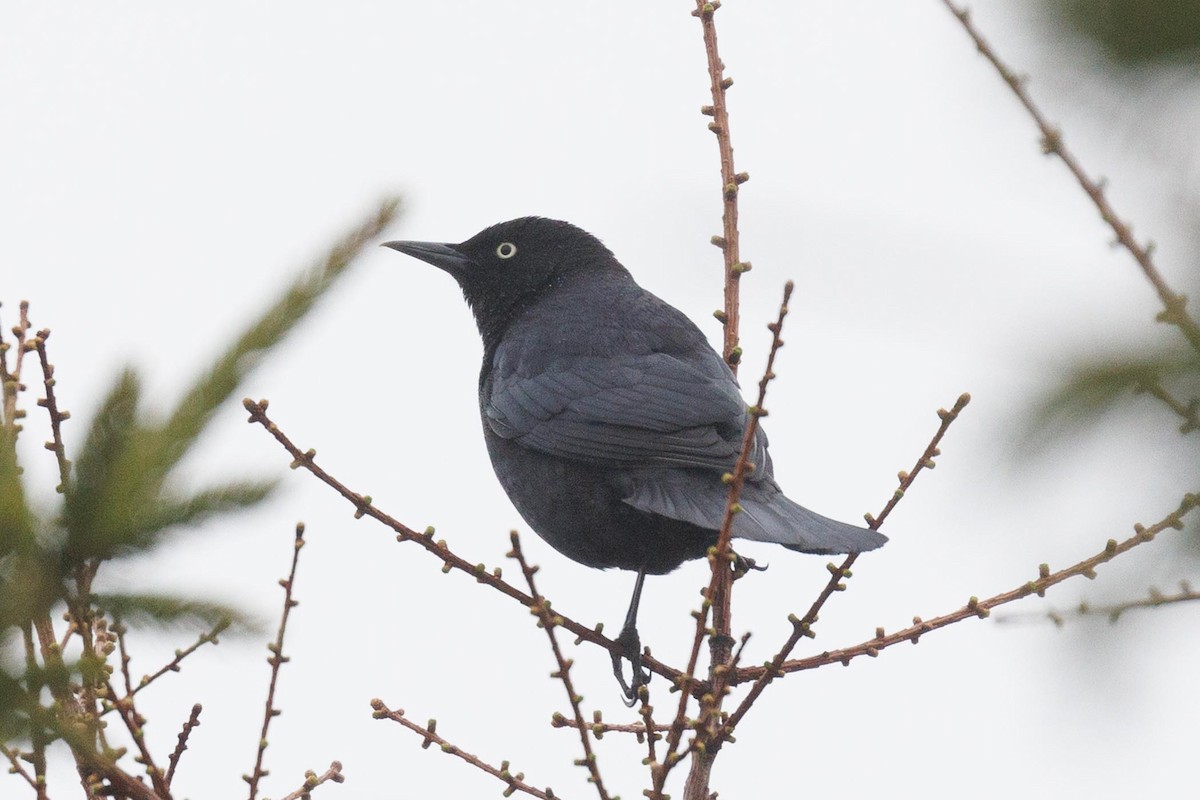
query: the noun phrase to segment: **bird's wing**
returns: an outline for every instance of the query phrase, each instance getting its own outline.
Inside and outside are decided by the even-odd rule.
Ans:
[[[541,452],[580,461],[616,465],[663,465],[730,468],[737,457],[748,416],[746,406],[730,373],[715,353],[686,357],[664,352],[610,356],[572,355],[540,363],[533,368],[506,354],[503,347],[496,353],[490,394],[483,399],[486,422],[495,434]],[[769,475],[765,437],[756,440],[754,459],[763,477]]]

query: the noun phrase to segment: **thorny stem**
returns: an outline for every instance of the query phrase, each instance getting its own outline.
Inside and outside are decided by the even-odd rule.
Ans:
[[[509,768],[509,762],[504,760],[499,768],[495,767],[450,743],[436,733],[436,720],[430,720],[427,727],[420,726],[407,718],[403,709],[390,710],[380,699],[373,699],[371,703],[373,710],[373,717],[377,719],[390,719],[423,737],[422,748],[427,748],[432,744],[438,745],[442,752],[453,755],[506,783],[507,787],[503,795],[507,797],[517,791],[545,800],[557,800],[554,792],[548,787],[543,791],[524,782],[524,773],[512,773]]]
[[[398,542],[413,542],[443,562],[443,572],[457,570],[498,591],[529,609],[534,599],[503,579],[499,567],[489,572],[483,564],[472,564],[451,551],[444,540],[435,540],[433,527],[420,534],[374,506],[369,496],[355,493],[315,463],[316,450],[301,451],[267,415],[268,402],[245,399],[242,404],[249,414],[248,422],[261,424],[293,458],[292,469],[302,467],[354,505],[356,519],[367,515],[394,531]],[[613,654],[624,654],[623,648],[614,641],[603,635],[601,624],[592,629],[562,614],[557,614],[563,621],[559,624],[576,636],[575,644],[586,641],[599,646]],[[643,655],[642,665],[676,684],[683,673],[648,655]]]
[[[546,632],[559,669],[551,675],[561,681],[567,693],[569,703],[579,731],[584,758],[575,763],[586,768],[590,775],[589,779],[595,786],[600,800],[608,800],[608,795],[603,783],[596,758],[591,746],[589,729],[585,726],[580,705],[582,698],[575,690],[570,674],[573,661],[564,657],[553,630],[561,621],[551,609],[549,602],[537,592],[534,576],[539,567],[529,565],[523,554],[518,533],[513,530],[510,535],[513,549],[507,555],[518,561],[534,601],[530,606],[531,613],[539,618],[540,625]]]
[[[835,592],[845,591],[844,580],[851,576],[850,569],[858,555],[850,553],[839,567],[829,563],[831,577],[803,618],[790,617],[793,631],[726,722],[721,738],[728,737],[774,677],[801,638],[815,636],[812,629],[823,606]],[[898,473],[899,486],[878,517],[868,517],[869,528],[877,530],[895,507],[921,471],[934,466],[934,458],[940,454],[940,443],[950,426],[970,401],[970,394],[963,393],[950,410],[939,409],[940,426],[911,470]]]
[[[979,52],[990,62],[1030,115],[1042,134],[1042,147],[1045,153],[1057,156],[1067,167],[1115,234],[1116,242],[1129,251],[1161,299],[1165,309],[1158,315],[1158,320],[1177,326],[1194,349],[1200,352],[1200,326],[1186,311],[1186,296],[1176,293],[1166,282],[1152,260],[1152,244],[1142,245],[1134,238],[1130,225],[1119,217],[1107,199],[1103,180],[1094,180],[1088,175],[1074,155],[1066,148],[1061,130],[1050,124],[1042,111],[1033,101],[1026,87],[1027,79],[1013,71],[998,55],[973,24],[969,10],[960,7],[952,0],[941,0],[947,9],[954,15],[974,42]]]
[[[299,604],[293,597],[294,584],[300,552],[305,543],[303,523],[297,523],[295,530],[294,545],[290,570],[287,579],[279,581],[285,592],[285,596],[279,626],[275,640],[268,648],[271,654],[267,660],[271,668],[270,680],[254,768],[251,775],[244,775],[243,779],[249,784],[249,800],[255,800],[260,779],[268,773],[263,768],[264,753],[268,745],[268,734],[271,721],[282,712],[273,706],[280,667],[290,659],[282,654],[287,623],[292,609]]]
[[[915,616],[911,626],[887,635],[881,627],[874,638],[850,647],[821,653],[807,658],[785,661],[777,671],[777,676],[816,668],[835,663],[846,665],[853,659],[864,655],[874,657],[885,648],[906,641],[916,644],[922,635],[972,617],[987,618],[993,608],[1036,594],[1042,597],[1047,589],[1070,578],[1082,575],[1090,579],[1095,577],[1097,567],[1138,546],[1154,539],[1157,534],[1169,528],[1183,529],[1182,518],[1200,504],[1200,493],[1191,493],[1184,496],[1176,509],[1150,527],[1134,525],[1135,535],[1119,542],[1110,538],[1103,550],[1063,570],[1051,572],[1045,563],[1039,566],[1039,577],[1013,589],[982,600],[972,597],[964,607],[927,621]],[[738,669],[738,680],[757,680],[765,671],[764,666]]]
[[[326,782],[342,783],[346,779],[342,774],[343,765],[335,759],[325,773],[318,775],[311,770],[306,773],[304,785],[300,788],[286,795],[282,800],[308,800],[311,791]]]
[[[722,220],[723,235],[712,238],[712,243],[723,251],[725,275],[724,290],[724,310],[717,316],[724,326],[723,355],[725,360],[736,375],[741,356],[739,342],[740,276],[750,269],[750,264],[739,261],[738,198],[741,184],[749,179],[748,173],[735,173],[726,95],[733,81],[724,76],[724,64],[719,57],[714,16],[721,3],[697,0],[695,9],[690,13],[701,20],[713,105],[701,108],[702,113],[713,118],[708,127],[717,137],[720,157],[723,205]]]

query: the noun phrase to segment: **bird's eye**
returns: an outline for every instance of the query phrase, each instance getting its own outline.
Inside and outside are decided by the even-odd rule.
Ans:
[[[506,242],[499,244],[495,251],[497,256],[502,259],[510,259],[516,255],[517,249],[515,245],[509,242]]]

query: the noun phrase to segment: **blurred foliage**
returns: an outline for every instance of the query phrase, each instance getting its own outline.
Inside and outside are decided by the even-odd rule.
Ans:
[[[61,508],[41,515],[30,506],[19,462],[18,436],[28,421],[21,405],[27,385],[41,385],[29,373],[41,367],[35,358],[25,358],[17,375],[17,356],[33,354],[41,339],[32,329],[13,328],[17,340],[0,343],[5,402],[0,409],[0,743],[27,736],[65,737],[69,730],[53,710],[96,701],[96,687],[107,678],[105,640],[80,641],[104,615],[126,624],[172,625],[200,621],[208,628],[223,628],[240,618],[234,609],[210,602],[129,591],[98,595],[90,589],[99,570],[111,561],[153,551],[171,531],[188,528],[261,503],[277,487],[274,480],[223,479],[198,491],[181,494],[171,477],[182,459],[200,441],[214,415],[264,356],[279,344],[344,273],[353,260],[396,216],[399,203],[388,199],[314,267],[301,274],[263,314],[193,381],[171,412],[161,417],[143,407],[140,377],[132,367],[121,372],[97,410],[62,492]],[[66,611],[76,651],[59,649],[63,634],[54,632],[51,612]],[[67,737],[72,747],[95,747],[76,731]],[[41,688],[49,686],[56,702],[47,707]],[[69,692],[84,692],[73,700]]]
[[[1058,20],[1074,33],[1097,43],[1112,60],[1121,66],[1137,67],[1163,61],[1200,63],[1200,0],[1046,0]]]

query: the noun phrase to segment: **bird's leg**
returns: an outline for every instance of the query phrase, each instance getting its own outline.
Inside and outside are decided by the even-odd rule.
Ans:
[[[636,627],[636,622],[641,593],[645,577],[645,569],[641,568],[638,572],[630,605],[628,609],[623,628],[615,641],[621,647],[623,655],[612,654],[613,670],[625,696],[627,706],[631,707],[637,700],[640,687],[649,683],[650,673],[643,669],[641,658],[641,643]],[[627,683],[623,675],[622,657],[630,659],[632,670],[632,681]]]
[[[770,565],[759,566],[753,558],[747,557],[734,553],[733,570],[733,576],[734,580],[740,579],[751,571],[766,571]]]

